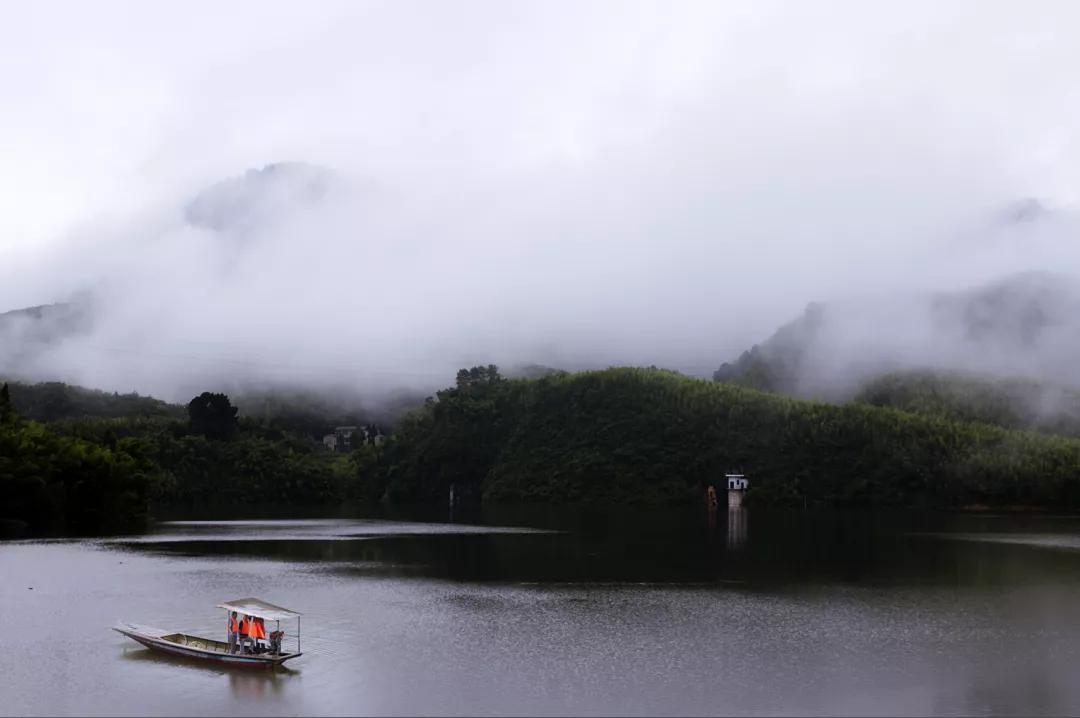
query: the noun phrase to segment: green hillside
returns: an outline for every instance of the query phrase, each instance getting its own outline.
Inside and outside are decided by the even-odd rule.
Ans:
[[[887,406],[913,412],[942,416],[958,420],[982,422],[1017,429],[1025,429],[1076,437],[1080,437],[1080,391],[1025,379],[1003,379],[966,373],[923,370],[890,373],[872,380],[861,389],[854,400],[878,406]]]
[[[369,492],[400,500],[445,500],[452,483],[458,495],[472,493],[486,500],[576,502],[660,503],[696,500],[702,483],[736,467],[752,478],[752,503],[804,505],[900,505],[1031,504],[1066,507],[1080,506],[1080,441],[866,404],[832,405],[789,398],[728,384],[693,379],[665,370],[620,368],[523,380],[504,380],[495,375],[468,376],[407,417],[366,476]]]
[[[357,462],[374,449],[363,445],[353,455],[327,452],[315,436],[281,427],[279,417],[239,417],[226,395],[203,395],[218,398],[225,413],[215,416],[192,416],[191,407],[179,407],[136,395],[120,396],[59,384],[8,387],[0,382],[0,535],[9,524],[24,525],[36,532],[80,533],[138,528],[148,519],[150,503],[207,507],[213,505],[332,503],[341,501],[356,481]],[[19,410],[20,405],[51,421],[29,421]]]
[[[133,417],[138,416],[179,418],[184,416],[184,407],[134,393],[122,394],[106,392],[58,382],[27,383],[8,381],[12,405],[21,417],[32,421],[49,422],[63,419],[92,417],[101,418]]]
[[[113,435],[100,442],[57,434],[39,423],[20,420],[12,408],[7,384],[0,384],[0,525],[9,522],[24,523],[40,529],[50,528],[73,533],[137,528],[147,519],[147,499],[159,476],[156,467],[141,457],[131,440],[119,440]]]
[[[958,410],[954,394],[895,390],[864,398],[897,403],[920,413],[863,402],[837,405],[795,399],[729,384],[689,378],[669,370],[621,368],[508,381],[491,365],[460,371],[456,383],[405,416],[385,444],[362,443],[350,454],[327,452],[311,434],[282,427],[276,406],[269,417],[240,417],[226,395],[206,392],[184,408],[184,420],[143,411],[127,416],[70,416],[43,424],[21,418],[5,392],[0,412],[0,518],[65,531],[98,531],[140,525],[151,504],[234,506],[269,502],[287,505],[344,501],[446,502],[452,486],[456,497],[483,501],[653,505],[700,501],[702,484],[735,469],[751,477],[750,505],[958,507],[971,504],[1080,508],[1080,439],[992,425],[1023,420],[990,402]]]

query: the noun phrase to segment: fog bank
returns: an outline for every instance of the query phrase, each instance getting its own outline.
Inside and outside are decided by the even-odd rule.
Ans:
[[[0,341],[0,370],[176,399],[237,379],[358,387],[370,393],[449,384],[461,365],[534,362],[567,368],[650,363],[705,375],[796,315],[812,300],[863,302],[863,297],[965,289],[1014,271],[1077,267],[1076,209],[1080,100],[1072,74],[1080,59],[1074,4],[914,3],[892,8],[840,2],[799,9],[783,3],[370,3],[285,3],[143,6],[125,2],[59,12],[45,3],[14,10],[1,46],[0,91],[14,110],[0,118],[0,142],[12,151],[0,174],[0,311],[80,297],[89,315],[73,335],[30,337],[24,321],[10,321]],[[882,328],[874,321],[842,341],[855,347]],[[1032,220],[1023,211],[1032,196],[1041,203]]]

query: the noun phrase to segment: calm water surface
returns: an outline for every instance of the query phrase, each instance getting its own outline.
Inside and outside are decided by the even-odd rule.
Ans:
[[[1080,714],[1080,518],[742,511],[710,521],[699,512],[597,513],[489,509],[469,515],[411,514],[319,519],[162,522],[144,536],[84,540],[0,542],[0,714],[251,715],[730,714]],[[278,672],[223,669],[161,657],[108,629],[125,620],[224,638],[221,600],[254,595],[303,612],[302,656]]]

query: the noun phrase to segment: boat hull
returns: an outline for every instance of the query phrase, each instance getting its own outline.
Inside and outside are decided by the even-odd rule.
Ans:
[[[231,666],[246,667],[273,667],[293,658],[299,657],[302,653],[264,654],[251,654],[229,653],[225,643],[183,634],[129,624],[122,624],[112,629],[152,650],[172,655]]]

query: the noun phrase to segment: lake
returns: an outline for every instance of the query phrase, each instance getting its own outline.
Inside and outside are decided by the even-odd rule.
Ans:
[[[0,542],[0,715],[353,715],[1080,714],[1080,517],[801,511],[723,510],[712,520],[697,510],[601,512],[497,507],[451,515],[448,511],[338,512],[318,518],[161,521],[143,536]],[[223,638],[225,617],[215,603],[253,595],[302,612],[302,656],[278,671],[226,669],[159,656],[109,629],[119,619]]]

